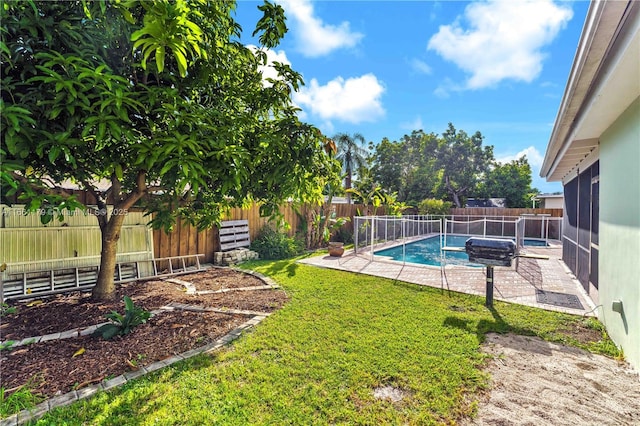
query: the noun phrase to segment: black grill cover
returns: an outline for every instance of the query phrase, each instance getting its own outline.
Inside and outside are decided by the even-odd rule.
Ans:
[[[482,238],[472,237],[467,240],[465,244],[465,250],[469,257],[469,261],[471,262],[494,266],[511,266],[511,263],[516,254],[516,246],[514,242],[510,240],[490,238]]]

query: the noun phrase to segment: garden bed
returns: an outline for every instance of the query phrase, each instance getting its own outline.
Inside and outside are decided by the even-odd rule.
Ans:
[[[175,311],[157,313],[146,323],[135,328],[131,334],[108,340],[92,336],[53,340],[9,348],[7,343],[0,353],[1,381],[6,397],[15,391],[26,388],[32,392],[46,398],[96,383],[186,351],[211,343],[249,319],[251,316],[234,313]],[[277,289],[249,291],[230,291],[212,294],[187,294],[184,286],[167,281],[153,280],[118,285],[116,299],[112,302],[94,302],[88,293],[79,292],[42,299],[10,303],[10,313],[3,315],[0,326],[0,335],[3,342],[23,340],[27,338],[85,328],[106,321],[105,314],[115,310],[123,314],[124,309],[123,296],[130,296],[135,305],[150,311],[174,303],[210,308],[270,313],[282,306],[287,299],[285,292]],[[255,276],[227,268],[214,268],[206,271],[177,277],[181,280],[192,283],[198,292],[264,286],[264,282]]]

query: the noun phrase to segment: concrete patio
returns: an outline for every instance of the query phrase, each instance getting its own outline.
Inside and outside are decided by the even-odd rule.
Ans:
[[[494,299],[502,301],[573,314],[594,316],[595,305],[586,294],[583,288],[561,260],[562,248],[560,244],[553,244],[549,247],[527,247],[527,253],[549,256],[549,260],[520,258],[518,270],[514,267],[494,267]],[[333,257],[325,254],[298,261],[310,265],[376,276],[464,293],[485,297],[486,288],[486,268],[448,265],[443,268],[398,262],[375,256],[373,260],[370,252],[360,251],[356,254],[348,249],[342,257]],[[537,291],[560,293],[561,298],[579,300],[583,309],[538,302]]]

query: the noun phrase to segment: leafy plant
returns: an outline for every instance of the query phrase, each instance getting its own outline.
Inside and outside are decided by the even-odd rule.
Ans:
[[[398,201],[396,192],[391,193],[385,192],[384,198],[383,202],[385,206],[386,213],[390,215],[397,216],[402,216],[402,212],[413,207],[404,202]]]
[[[380,207],[384,206],[386,214],[397,216],[401,216],[403,211],[411,207],[405,203],[397,200],[397,193],[395,192],[390,193],[383,189],[380,185],[375,184],[368,188],[351,189],[346,191],[355,195],[353,196],[364,205],[364,211],[362,215],[366,216],[376,213]]]
[[[340,228],[335,232],[335,236],[333,238],[334,241],[342,242],[346,244],[350,244],[354,241],[353,237],[353,233],[350,229]]]
[[[93,334],[100,334],[104,339],[108,340],[118,335],[125,335],[130,333],[133,328],[146,322],[150,318],[151,313],[139,307],[134,306],[133,302],[130,297],[124,295],[125,313],[126,314],[122,315],[115,311],[105,315],[109,320],[113,321],[100,327]]]
[[[257,238],[251,244],[251,249],[259,253],[261,259],[283,259],[292,257],[300,254],[304,252],[304,244],[299,238],[290,237],[286,234],[266,224],[261,230]]]
[[[12,340],[7,340],[9,341],[6,341],[1,344],[0,345],[0,352],[5,350],[10,351],[13,347],[13,346],[16,342]]]
[[[418,210],[420,214],[441,215],[448,215],[453,204],[452,202],[435,199],[428,198],[421,201],[418,205]]]
[[[17,312],[17,307],[10,307],[7,303],[3,302],[0,306],[0,317],[2,317],[6,315],[13,314]]]

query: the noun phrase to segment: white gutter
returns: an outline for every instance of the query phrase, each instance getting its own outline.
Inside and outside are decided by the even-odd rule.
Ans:
[[[594,84],[602,70],[603,63],[608,54],[624,20],[624,16],[632,6],[633,1],[593,1],[590,6],[569,77],[540,172],[541,177],[550,178],[572,142],[571,138],[580,122],[589,100],[593,95]]]

